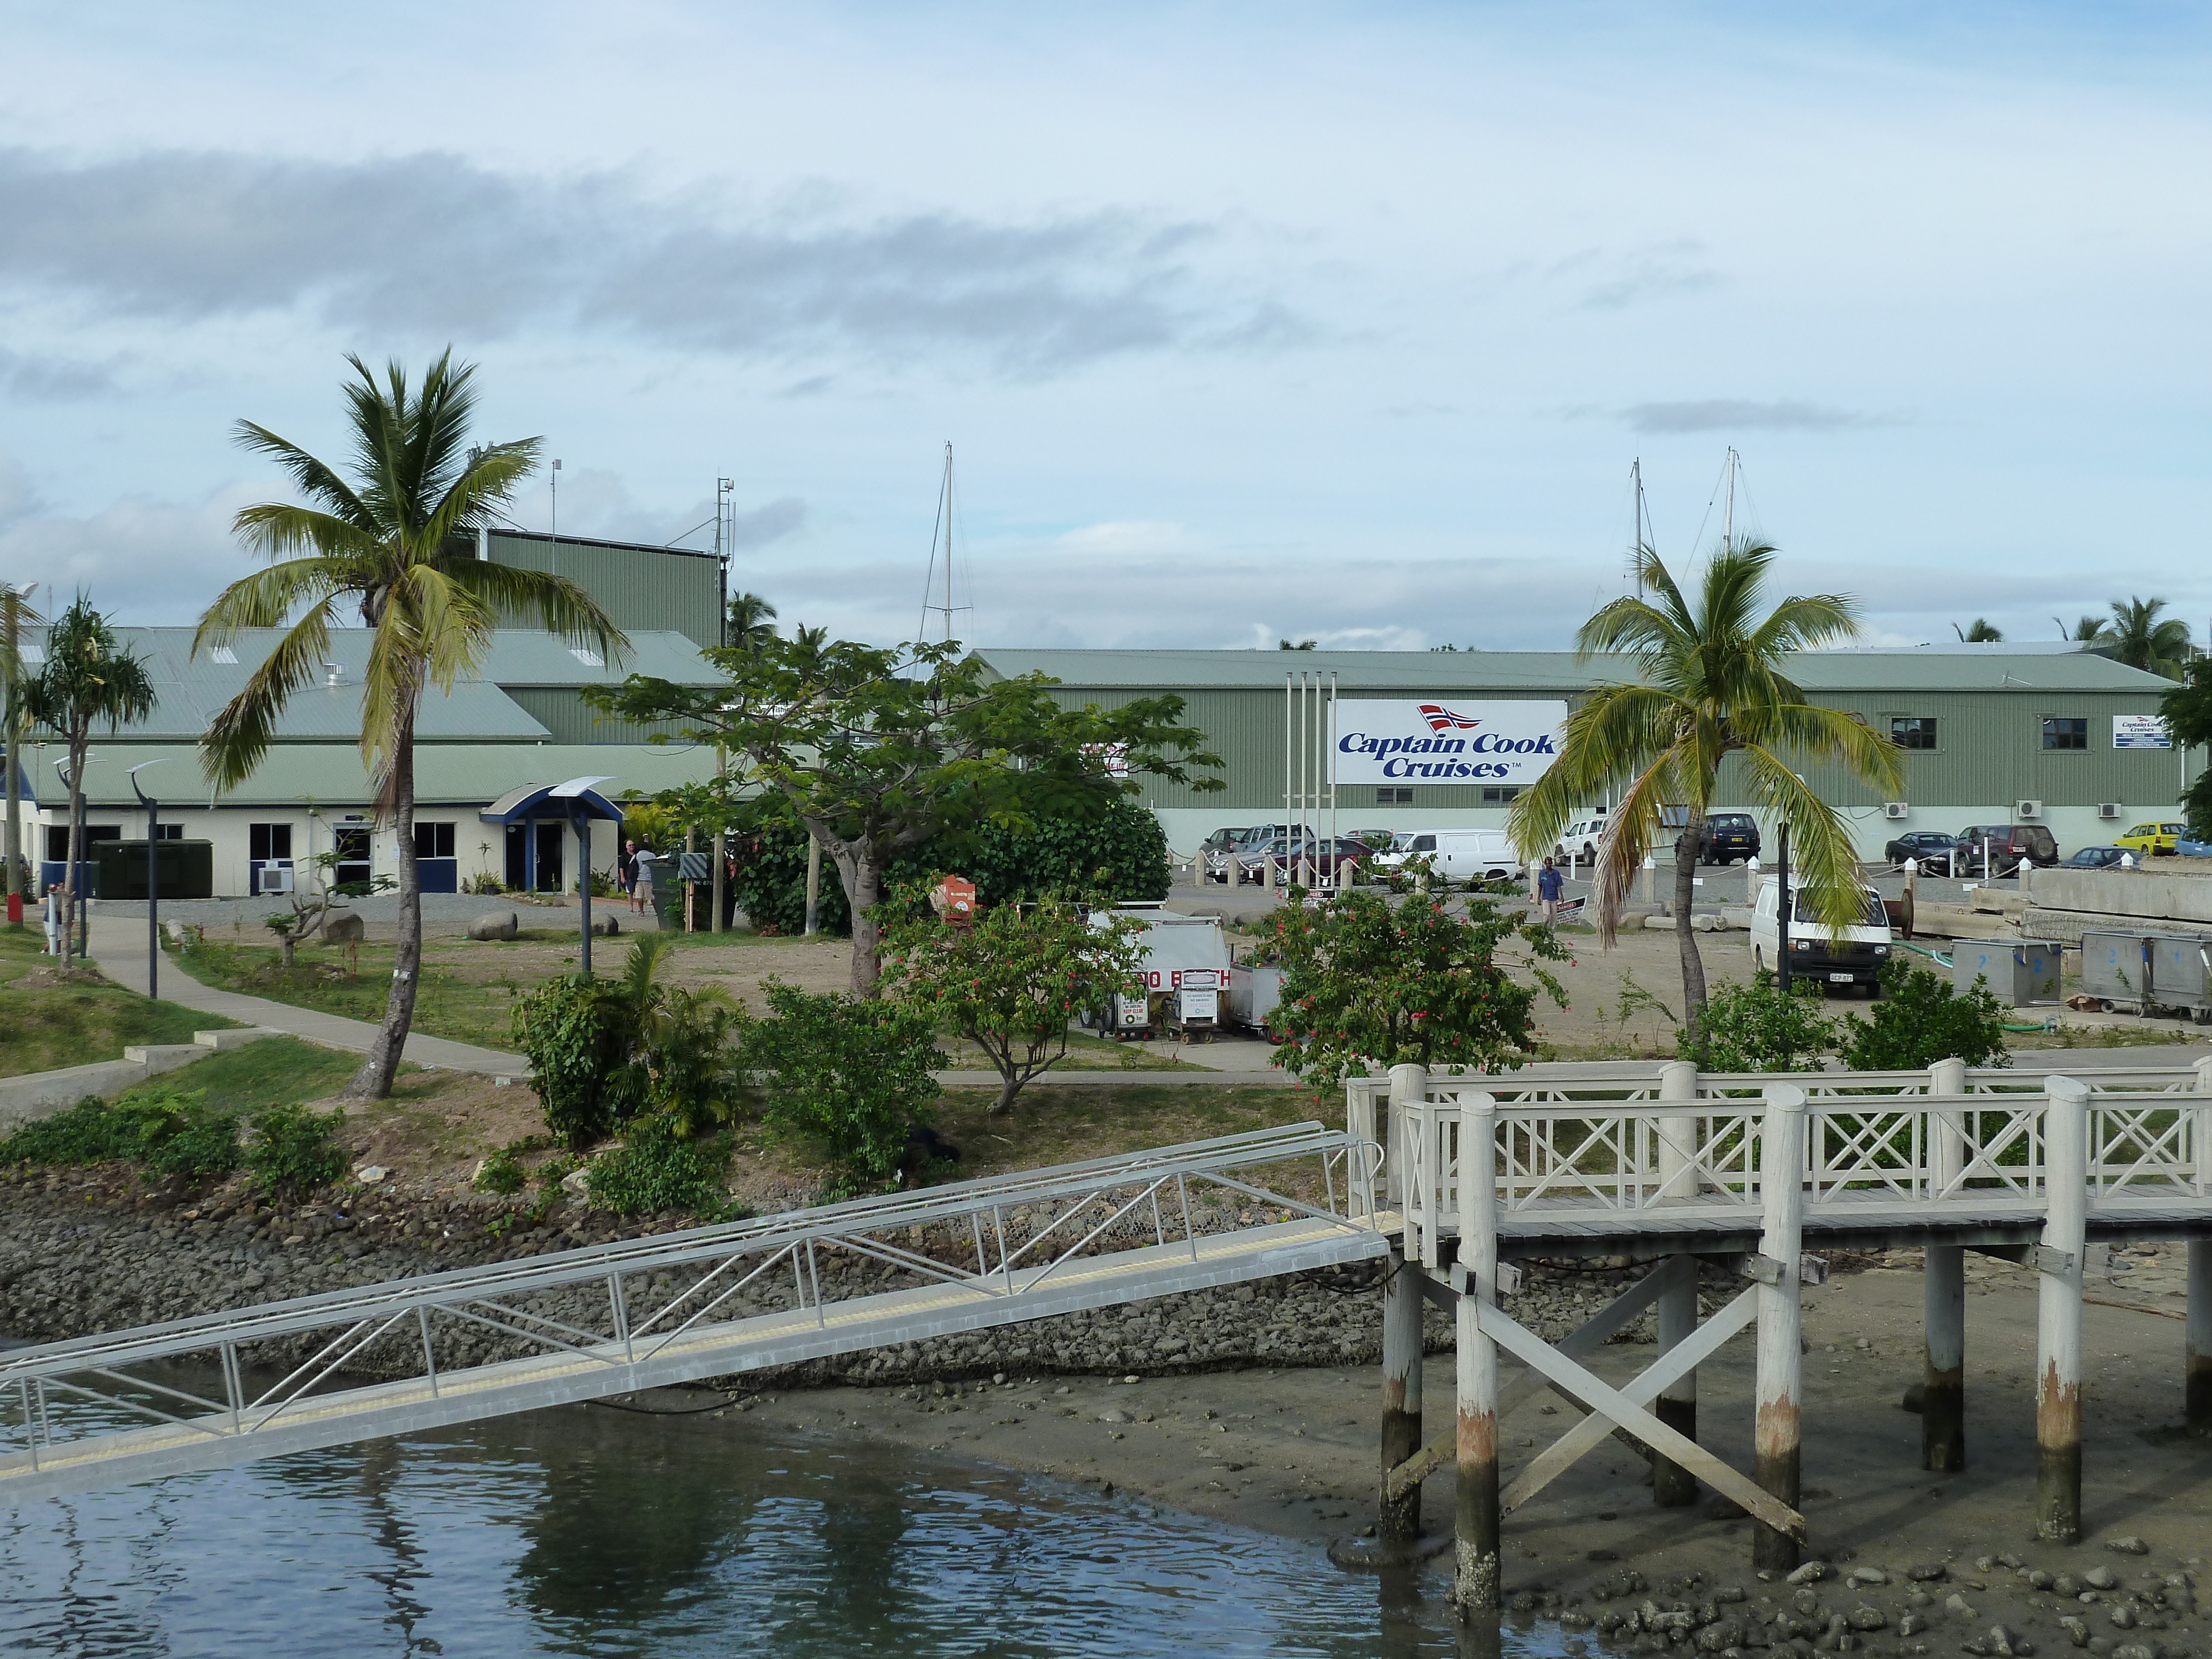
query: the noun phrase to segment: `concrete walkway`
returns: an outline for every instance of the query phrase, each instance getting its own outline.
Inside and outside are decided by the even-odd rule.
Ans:
[[[341,1016],[209,987],[191,977],[166,951],[159,976],[163,1000],[200,1012],[219,1014],[245,1024],[278,1030],[331,1048],[366,1054],[377,1032],[376,1025]],[[142,912],[139,919],[93,915],[89,920],[90,955],[109,980],[143,995],[147,988],[147,935]],[[403,1057],[417,1065],[520,1079],[528,1076],[528,1061],[522,1056],[411,1031]]]

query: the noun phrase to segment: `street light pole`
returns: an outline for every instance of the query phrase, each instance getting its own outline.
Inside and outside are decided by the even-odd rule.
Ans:
[[[158,872],[157,855],[158,800],[148,796],[137,782],[136,773],[149,766],[163,763],[159,759],[139,763],[125,770],[134,791],[147,813],[147,867],[149,939],[148,995],[149,1000],[158,999],[158,965],[160,961],[158,924]]]

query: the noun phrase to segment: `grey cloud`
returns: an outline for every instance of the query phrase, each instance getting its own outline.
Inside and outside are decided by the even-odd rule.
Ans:
[[[483,337],[561,320],[629,332],[660,344],[775,358],[830,348],[899,359],[946,347],[973,351],[1023,374],[1046,374],[1109,356],[1179,345],[1257,349],[1300,337],[1305,326],[1279,303],[1215,295],[1194,265],[1219,241],[1210,228],[1105,210],[1002,224],[944,212],[836,222],[796,214],[745,214],[647,198],[619,174],[550,180],[495,173],[443,153],[342,163],[174,150],[82,165],[23,149],[0,149],[0,283],[64,293],[106,313],[191,320],[303,307],[338,325]]]
[[[1717,398],[1700,400],[1644,403],[1620,411],[1634,432],[1666,434],[1722,431],[1763,430],[1832,431],[1893,426],[1901,423],[1893,418],[1795,400],[1765,402],[1739,399]]]
[[[1612,274],[1586,287],[1579,302],[1583,309],[1618,310],[1642,301],[1711,289],[1723,281],[1719,270],[1698,261],[1705,250],[1696,241],[1680,240],[1642,248],[1610,261]],[[1608,264],[1592,252],[1571,257],[1553,267],[1556,277],[1577,276],[1587,265]]]
[[[64,401],[98,395],[115,389],[115,377],[106,367],[73,360],[20,353],[0,347],[0,389],[28,400]]]
[[[763,547],[798,531],[805,522],[808,512],[806,501],[796,497],[782,497],[754,510],[736,514],[732,524],[732,545],[740,552]]]

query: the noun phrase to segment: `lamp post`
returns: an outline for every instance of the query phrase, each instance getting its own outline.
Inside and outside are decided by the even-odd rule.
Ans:
[[[150,1001],[158,997],[158,878],[157,847],[158,800],[147,795],[137,782],[137,773],[149,766],[164,763],[159,757],[125,769],[134,791],[147,813],[147,863],[149,948],[147,994]]]

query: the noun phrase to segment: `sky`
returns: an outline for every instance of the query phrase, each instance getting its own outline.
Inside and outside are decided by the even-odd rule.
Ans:
[[[250,565],[229,520],[285,483],[232,438],[245,417],[339,461],[345,354],[420,365],[447,347],[477,366],[483,438],[538,437],[559,459],[561,532],[705,545],[719,477],[737,505],[731,580],[799,623],[884,643],[945,628],[923,608],[945,443],[954,454],[955,635],[990,645],[1557,648],[1623,585],[1639,459],[1656,549],[1686,572],[1720,533],[1724,453],[1741,454],[1734,526],[1778,545],[1778,590],[1856,595],[1871,644],[1917,645],[1984,616],[2012,638],[2045,640],[2118,598],[2161,596],[2205,639],[2212,212],[2212,21],[2182,6],[1390,4],[1017,6],[491,3],[273,11],[222,3],[0,10],[0,579],[89,594],[119,623],[188,623]],[[555,504],[541,474],[510,507],[523,527],[551,528]]]

